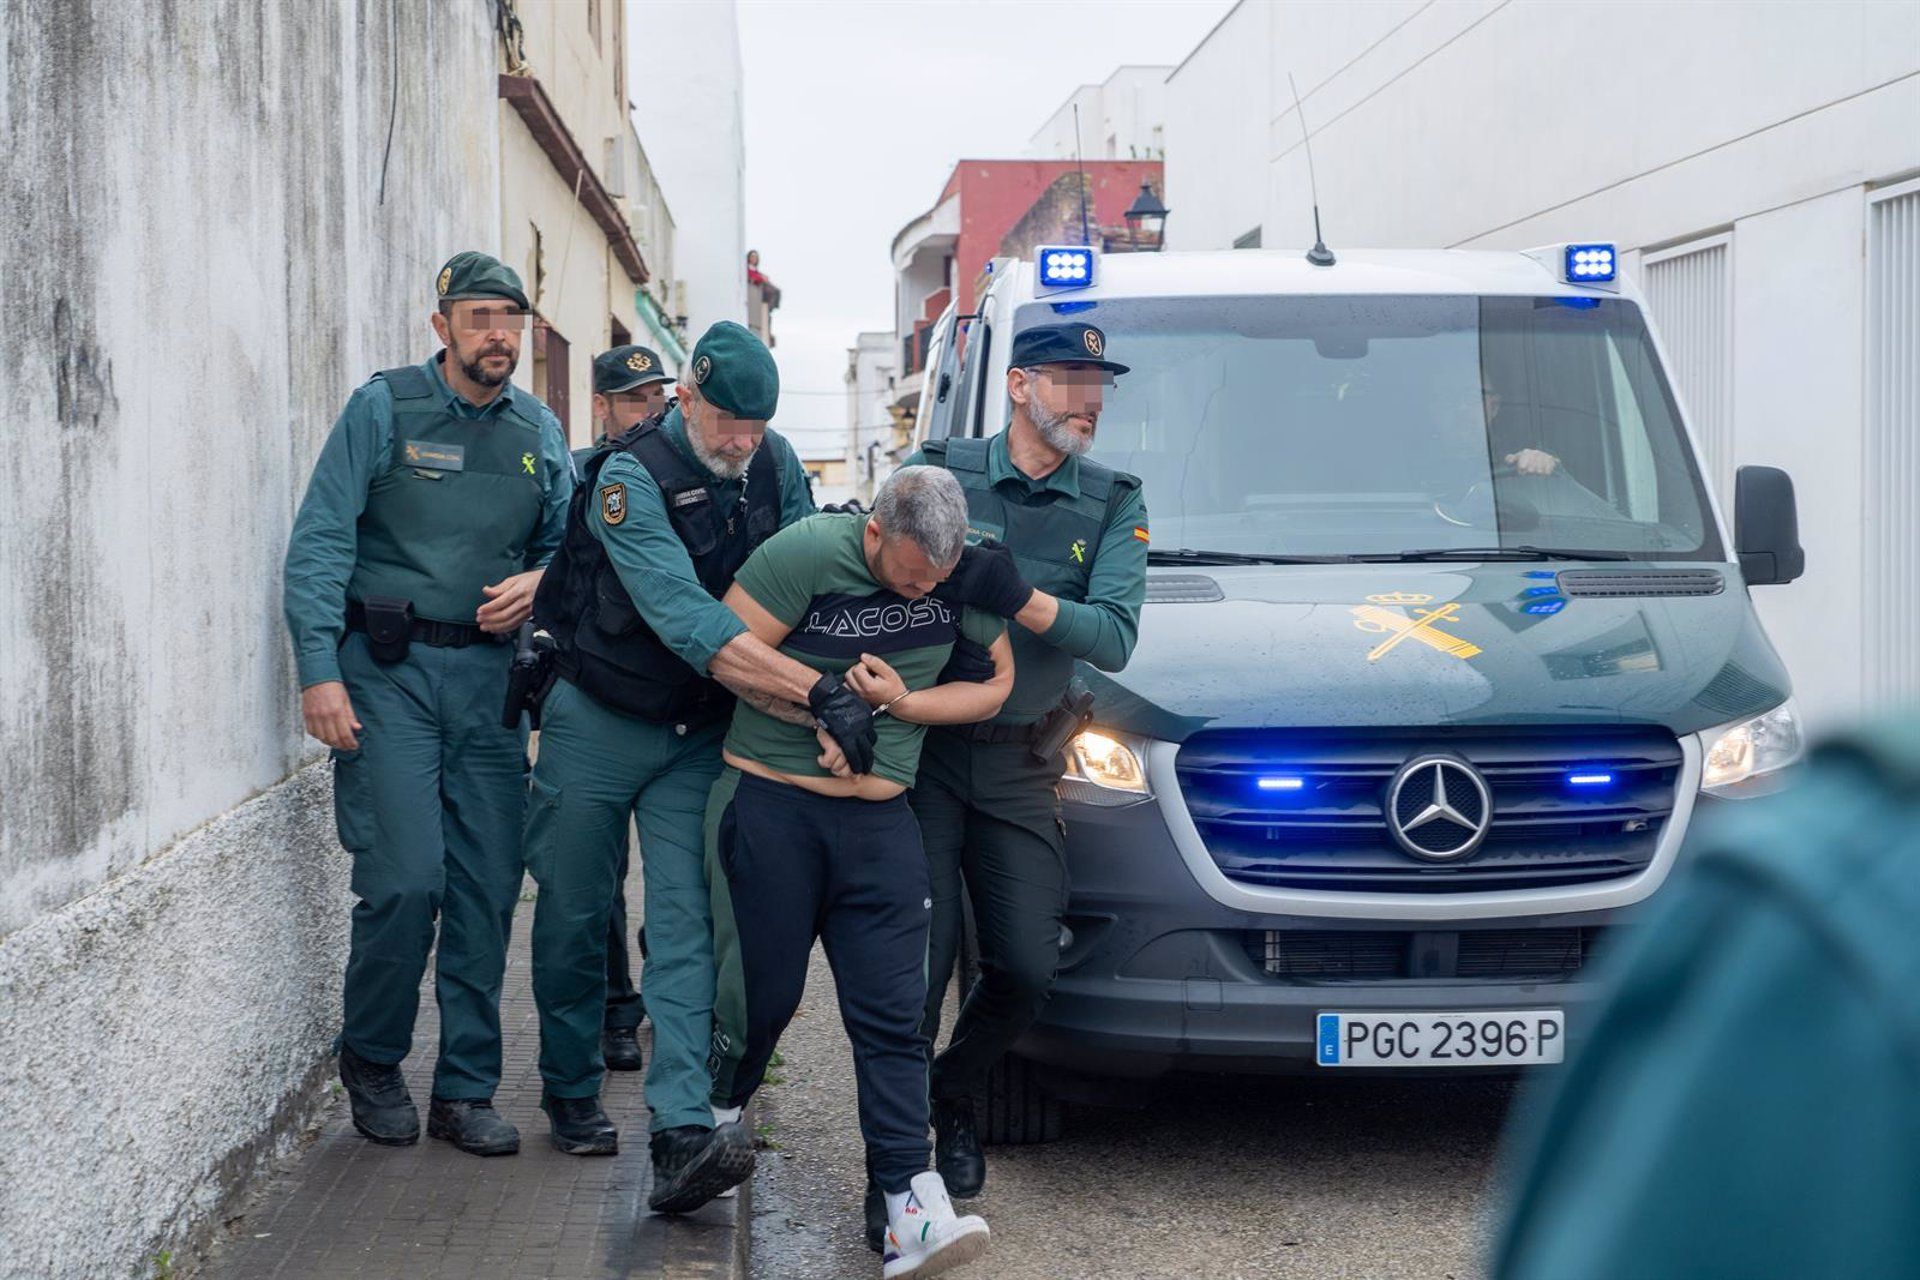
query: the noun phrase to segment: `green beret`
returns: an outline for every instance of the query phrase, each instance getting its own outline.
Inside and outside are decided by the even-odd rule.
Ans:
[[[593,390],[600,394],[612,394],[627,391],[655,382],[674,380],[674,375],[664,368],[660,356],[649,348],[630,344],[616,347],[597,356],[593,363]]]
[[[449,259],[436,277],[436,293],[441,300],[450,301],[464,299],[493,297],[511,300],[523,309],[531,309],[518,274],[494,257],[477,251],[464,251]]]
[[[767,347],[750,330],[734,322],[720,321],[711,326],[695,346],[687,372],[703,398],[740,418],[763,421],[774,417],[779,393],[778,369]]]

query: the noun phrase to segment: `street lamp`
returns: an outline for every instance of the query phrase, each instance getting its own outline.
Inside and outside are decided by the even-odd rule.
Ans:
[[[1122,216],[1129,230],[1130,241],[1134,251],[1157,251],[1163,248],[1165,223],[1169,209],[1155,194],[1148,181],[1142,180],[1138,196]]]

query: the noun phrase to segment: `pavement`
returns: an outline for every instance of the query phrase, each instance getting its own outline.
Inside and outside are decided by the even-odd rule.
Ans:
[[[1514,1085],[1507,1080],[1367,1080],[1309,1077],[1181,1080],[1144,1111],[1075,1108],[1059,1143],[1023,1148],[989,1148],[989,1177],[984,1196],[958,1206],[986,1217],[994,1238],[988,1258],[953,1274],[990,1280],[1120,1280],[1203,1275],[1218,1278],[1416,1277],[1455,1280],[1479,1276],[1489,1242],[1489,1185]],[[816,948],[801,1009],[781,1043],[782,1064],[758,1097],[767,1142],[755,1179],[749,1273],[758,1280],[824,1280],[878,1275],[878,1261],[864,1246],[859,1206],[865,1172],[857,1130],[851,1055],[837,1015],[831,973]]]
[[[750,1189],[677,1220],[652,1215],[645,1206],[651,1175],[641,1073],[609,1073],[602,1101],[621,1132],[621,1151],[612,1159],[565,1156],[550,1146],[537,1066],[538,1032],[528,959],[533,887],[528,880],[515,922],[503,993],[504,1070],[495,1106],[521,1130],[522,1150],[513,1157],[477,1158],[431,1138],[407,1148],[376,1147],[353,1131],[339,1087],[326,1119],[308,1147],[272,1177],[227,1228],[197,1275],[212,1280],[614,1280],[628,1276],[702,1280],[743,1275],[745,1244],[740,1225],[748,1211]],[[412,1052],[405,1065],[410,1088],[424,1115],[438,1026],[429,965]],[[630,920],[641,919],[637,874],[630,877]],[[640,1043],[651,1057],[650,1032],[643,1028]]]

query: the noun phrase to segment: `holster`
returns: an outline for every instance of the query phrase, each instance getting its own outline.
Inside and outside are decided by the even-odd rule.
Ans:
[[[1030,748],[1035,761],[1048,765],[1064,750],[1068,743],[1093,720],[1094,695],[1077,681],[1068,690],[1061,702],[1041,718]]]
[[[409,653],[413,618],[411,602],[397,597],[369,596],[362,600],[369,650],[375,661],[385,664],[397,663],[405,659]]]

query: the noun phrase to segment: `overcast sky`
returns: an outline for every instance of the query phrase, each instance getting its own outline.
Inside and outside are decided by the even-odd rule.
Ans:
[[[773,322],[783,386],[776,426],[805,453],[838,446],[845,435],[845,352],[861,329],[892,329],[890,241],[903,225],[931,207],[956,159],[1023,157],[1029,138],[1078,85],[1103,81],[1120,64],[1178,64],[1231,6],[1231,0],[812,0],[738,0],[743,60],[748,242],[784,296]]]

